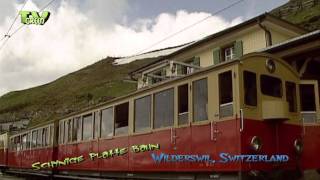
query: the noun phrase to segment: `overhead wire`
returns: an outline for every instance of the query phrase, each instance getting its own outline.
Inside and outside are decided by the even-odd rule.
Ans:
[[[25,27],[25,24],[23,24],[15,30],[14,29],[13,33],[9,34],[6,34],[5,37],[0,40],[0,43],[7,35],[8,39],[12,37],[12,36],[18,32],[24,27]],[[45,6],[40,9],[40,13],[41,12],[55,1],[56,0],[52,0],[48,2]],[[8,41],[4,41],[4,42],[0,47],[0,52],[2,49]],[[17,18],[19,15],[19,13],[17,17],[16,15],[15,21],[13,22],[15,22]],[[24,1],[26,2],[28,0]],[[20,12],[22,9],[21,7],[21,9]]]
[[[28,0],[25,0],[23,4],[20,9],[16,15],[13,21],[8,29],[4,35],[0,40],[0,42],[1,42],[7,38],[8,38],[12,37],[9,35],[9,33],[13,26],[19,16],[19,12],[23,9],[26,4]],[[8,41],[4,41],[4,42],[1,46],[1,47],[4,46],[4,44]],[[1,48],[0,49],[1,51]]]
[[[195,26],[220,13],[242,2],[246,0],[239,0],[219,10],[196,22],[185,27],[178,31],[173,33],[149,46],[148,47],[141,50],[137,52],[131,56],[130,57],[136,56],[153,47],[175,36]],[[121,60],[118,62],[122,62]]]

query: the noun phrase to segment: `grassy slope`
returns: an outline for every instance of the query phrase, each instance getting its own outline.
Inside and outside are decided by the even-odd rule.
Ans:
[[[279,9],[286,13],[280,18],[282,18],[288,21],[305,28],[311,31],[313,30],[320,29],[320,3],[316,4],[312,7],[303,7],[300,9],[293,9],[288,11],[289,8],[290,10],[290,7],[295,6],[299,2],[305,2],[305,0],[292,0],[287,3],[271,11],[274,15],[278,15]]]
[[[73,73],[64,76],[48,84],[20,91],[11,92],[0,97],[0,121],[8,119],[12,120],[25,118],[32,119],[31,125],[67,114],[81,109],[82,108],[116,97],[126,94],[136,89],[136,83],[129,82],[123,80],[128,78],[128,72],[154,60],[151,59],[142,60],[123,65],[116,66],[112,65],[113,59],[111,58],[107,58]]]

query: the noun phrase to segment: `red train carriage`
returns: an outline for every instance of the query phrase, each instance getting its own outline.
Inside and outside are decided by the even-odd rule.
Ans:
[[[118,99],[96,108],[59,121],[59,134],[58,159],[62,161],[66,158],[83,156],[83,161],[58,168],[60,175],[75,175],[81,173],[91,176],[98,175],[133,177],[147,176],[151,173],[164,176],[161,172],[170,172],[170,178],[183,176],[184,177],[208,177],[212,176],[233,177],[245,176],[250,173],[261,176],[277,170],[288,172],[292,178],[300,176],[303,130],[301,123],[299,89],[300,80],[296,71],[284,61],[267,54],[252,54],[243,57],[241,60],[228,62],[196,72],[188,76],[142,90]],[[219,159],[222,152],[232,155],[245,154],[261,154],[266,155],[283,154],[289,156],[289,161],[284,163],[231,162],[227,163],[211,163],[207,161],[197,162],[172,162],[171,155],[208,155],[213,159]],[[138,153],[132,150],[132,146],[147,145],[159,145],[159,149]],[[119,155],[120,148],[127,148],[125,154]],[[90,153],[98,153],[97,158],[90,159]],[[105,151],[112,153],[102,157]],[[154,159],[158,158],[159,162]]]
[[[7,166],[8,156],[7,157],[8,150],[8,133],[5,133],[0,135],[0,167],[4,168]]]
[[[269,177],[279,173],[281,178],[299,178],[304,169],[316,169],[320,167],[318,158],[310,158],[320,149],[318,144],[312,143],[311,138],[319,136],[318,125],[314,123],[304,127],[301,121],[310,119],[310,113],[316,113],[319,109],[319,100],[316,91],[318,89],[316,81],[302,81],[296,71],[284,61],[269,54],[261,53],[254,53],[244,56],[238,60],[230,61],[198,71],[184,77],[178,78],[143,89],[101,105],[67,117],[54,123],[32,129],[9,137],[8,162],[4,156],[6,151],[1,151],[4,155],[0,158],[1,164],[6,164],[10,171],[25,173],[35,173],[57,177],[106,177],[137,178],[178,178],[182,179],[197,178],[237,178],[250,176]],[[257,160],[248,162],[230,159],[234,155],[252,155],[262,161]],[[266,162],[265,157],[270,157],[277,154],[282,156],[281,162]],[[310,102],[315,106],[309,106]]]
[[[9,141],[10,144],[8,154],[8,160],[7,165],[9,168],[8,172],[21,173],[31,173],[39,174],[39,172],[28,172],[32,167],[32,164],[39,162],[46,162],[51,161],[55,159],[54,154],[53,142],[54,138],[54,123],[50,124],[39,127],[10,136]],[[42,175],[51,175],[51,169],[47,169],[40,171]]]

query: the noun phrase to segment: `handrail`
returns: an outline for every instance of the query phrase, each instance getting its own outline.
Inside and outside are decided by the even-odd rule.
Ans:
[[[244,122],[243,113],[243,109],[240,109],[240,132],[243,132],[244,128]]]

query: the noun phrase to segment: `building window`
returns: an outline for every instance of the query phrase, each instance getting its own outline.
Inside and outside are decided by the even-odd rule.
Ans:
[[[151,125],[151,96],[149,95],[150,96],[143,97],[135,100],[135,117],[134,128],[135,132],[139,132],[143,131],[147,129],[150,129]]]
[[[207,78],[199,80],[193,82],[193,120],[196,121],[203,121],[208,119],[207,109],[208,103],[208,93]]]
[[[223,55],[222,61],[227,61],[232,60],[235,56],[235,54],[234,45],[230,45],[232,46],[228,46],[222,49]]]
[[[128,127],[129,109],[129,102],[125,103],[115,106],[115,135],[120,135],[129,133],[128,132]]]
[[[188,84],[186,84],[178,87],[178,124],[180,125],[187,124],[188,122],[188,118],[189,112],[188,107],[189,95],[188,88]]]
[[[244,92],[244,100],[246,105],[255,106],[257,106],[257,90],[256,75],[255,73],[247,71],[244,71],[243,74]]]
[[[93,119],[92,114],[88,114],[88,115],[83,116],[83,140],[88,140],[92,139],[93,131]]]
[[[114,129],[113,112],[113,107],[110,108],[102,110],[101,128],[101,137],[112,137],[113,135]]]
[[[99,138],[100,136],[100,123],[101,125],[100,111],[96,111],[94,114],[94,138]]]
[[[297,107],[296,90],[296,84],[292,82],[286,82],[286,99],[289,105],[289,112],[297,112]]]
[[[154,94],[154,128],[162,128],[166,127],[173,126],[174,112],[174,88],[167,90]]]
[[[232,71],[229,71],[219,74],[219,101],[220,107],[219,114],[220,118],[231,116],[233,115],[233,95],[232,76]]]
[[[301,84],[300,87],[300,95],[301,111],[316,111],[315,96],[314,85],[310,84]]]
[[[263,94],[275,97],[282,97],[282,83],[281,79],[274,77],[266,75],[261,75],[260,79],[261,87],[261,91]]]

